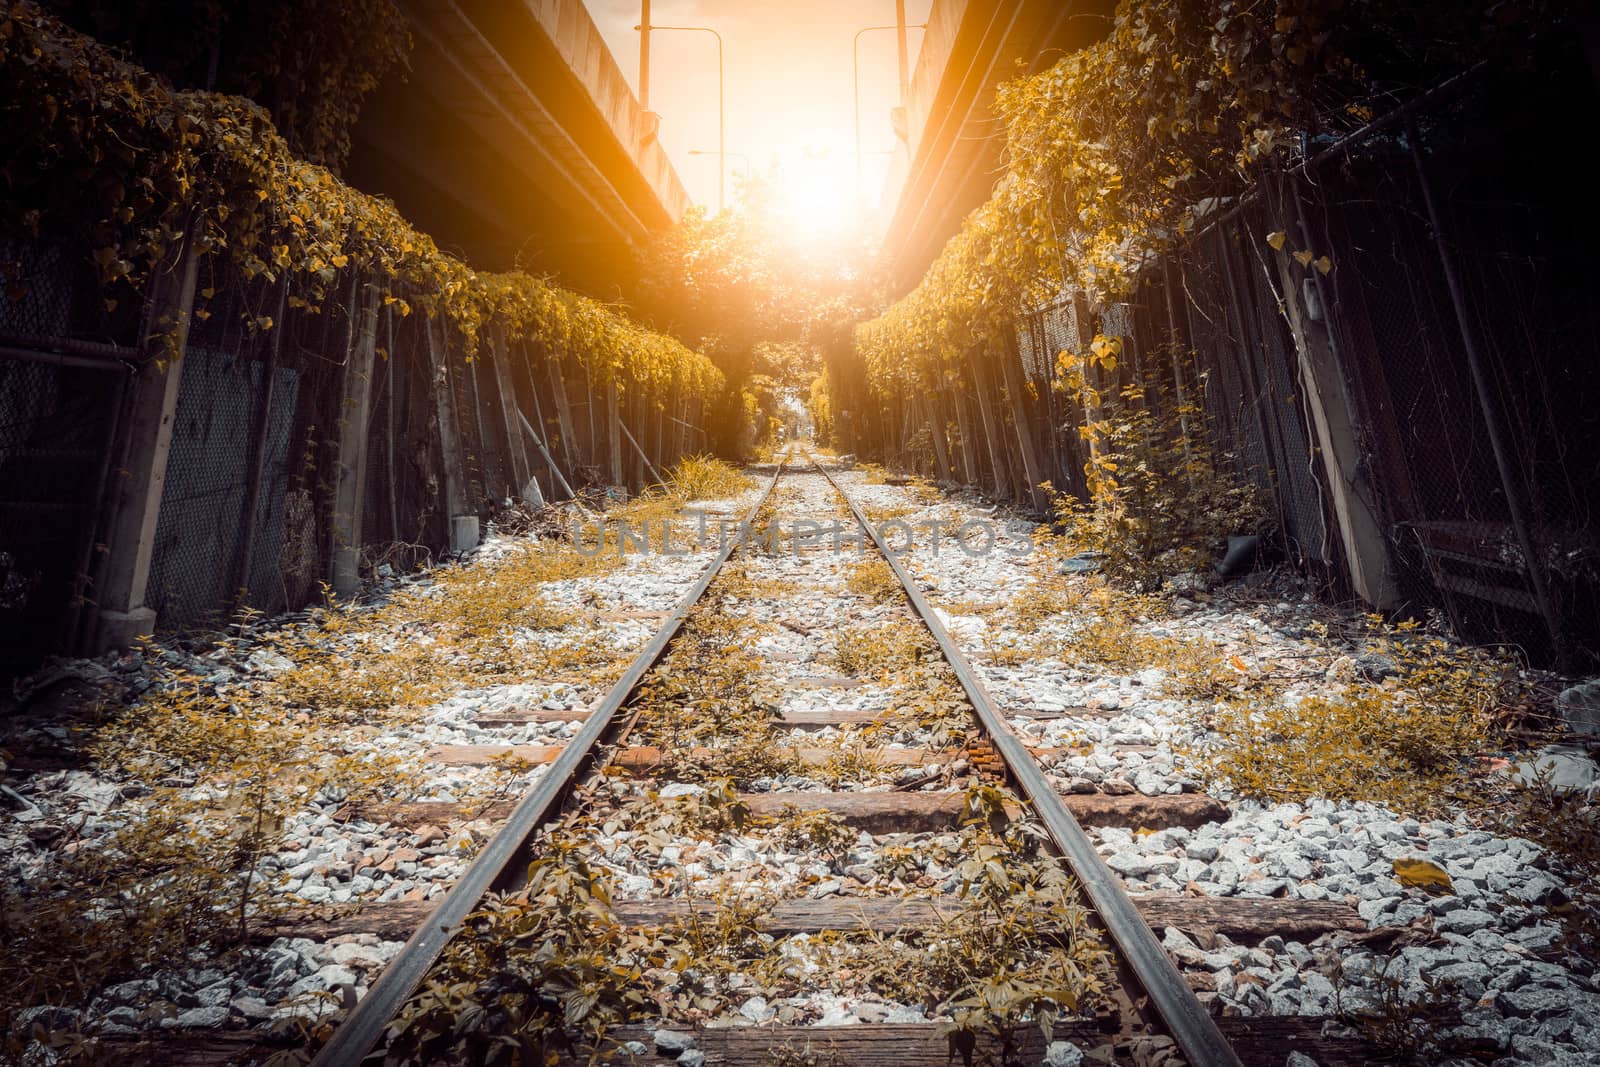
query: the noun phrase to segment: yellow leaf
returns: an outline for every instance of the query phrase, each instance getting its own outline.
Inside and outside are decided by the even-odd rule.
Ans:
[[[1309,265],[1313,258],[1313,253],[1307,250],[1305,251],[1297,251],[1293,253],[1295,260],[1303,266]]]
[[[1326,275],[1330,273],[1332,268],[1332,264],[1330,259],[1326,254],[1315,260],[1315,266],[1322,274]]]
[[[332,257],[331,261],[334,267],[342,269],[349,263],[349,257],[343,254],[339,254]]]
[[[1445,894],[1453,892],[1453,884],[1448,874],[1439,866],[1432,862],[1412,857],[1404,857],[1393,860],[1392,865],[1396,880],[1403,886],[1410,888],[1419,888],[1431,894]]]
[[[1266,240],[1270,247],[1275,251],[1282,250],[1286,239],[1286,234],[1282,231],[1273,231],[1267,235]]]
[[[212,299],[215,294],[215,287],[208,287],[200,291],[200,295],[204,298],[208,300]]]

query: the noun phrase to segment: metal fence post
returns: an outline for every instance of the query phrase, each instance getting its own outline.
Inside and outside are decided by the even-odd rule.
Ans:
[[[610,484],[614,486],[625,486],[624,458],[622,452],[619,392],[614,378],[609,378],[606,384],[606,414],[608,431],[607,446],[610,476]]]
[[[230,588],[234,591],[235,609],[249,602],[251,570],[260,518],[260,507],[268,448],[276,373],[287,323],[285,315],[289,281],[287,272],[279,279],[277,308],[266,357],[261,363],[260,395],[251,434],[249,470],[241,516],[242,529],[235,551]]]
[[[543,495],[536,480],[532,478],[529,461],[520,426],[513,412],[517,405],[517,395],[503,330],[497,326],[491,333],[489,358],[493,372],[489,377],[489,389],[493,395],[491,414],[498,416],[497,428],[501,430],[506,444],[507,460],[514,491],[525,503],[535,507],[544,507]]]

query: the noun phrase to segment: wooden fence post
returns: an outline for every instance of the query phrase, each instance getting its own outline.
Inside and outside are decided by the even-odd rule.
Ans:
[[[985,445],[989,456],[991,492],[998,498],[1006,496],[1008,478],[1002,440],[1000,436],[995,413],[986,385],[985,376],[981,373],[979,363],[981,357],[975,350],[969,357],[970,367],[984,432]]]
[[[931,399],[926,393],[919,397],[920,405],[928,427],[936,463],[938,468],[936,480],[941,481],[947,480],[951,477],[952,471],[948,452],[944,420],[935,396]]]
[[[973,433],[973,428],[965,394],[959,382],[949,390],[952,394],[960,440],[960,451],[963,467],[963,479],[966,485],[976,486],[980,479],[980,465]]]
[[[561,359],[553,354],[546,353],[553,398],[560,427],[562,449],[569,468],[576,475],[576,469],[580,461],[574,423],[569,402]]]
[[[1023,378],[1020,354],[1013,335],[1003,344],[999,354],[1003,367],[1005,387],[1010,399],[1013,419],[1017,434],[1023,469],[1027,482],[1026,492],[1031,498],[1036,513],[1045,514],[1049,512],[1049,499],[1039,485],[1046,479],[1037,454],[1031,398]]]
[[[200,224],[191,223],[182,242],[153,274],[141,339],[142,364],[128,382],[123,420],[122,463],[106,502],[112,513],[107,528],[107,555],[94,591],[99,610],[93,645],[96,650],[127,648],[141,637],[155,633],[156,615],[145,599],[171,443],[200,259],[195,249]]]
[[[357,319],[354,342],[348,350],[338,424],[339,440],[333,499],[332,534],[333,541],[332,584],[335,595],[347,600],[360,590],[359,562],[362,543],[362,511],[364,506],[373,369],[375,357],[378,298],[377,290],[369,285],[359,308],[352,307],[351,314]]]

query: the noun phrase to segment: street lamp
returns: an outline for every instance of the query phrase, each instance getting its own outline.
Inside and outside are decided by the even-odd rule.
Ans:
[[[927,29],[926,23],[907,26],[902,23],[871,26],[858,30],[854,36],[852,48],[856,170],[856,194],[859,201],[861,194],[862,172],[862,157],[859,94],[859,41],[864,33],[876,31],[915,29]],[[902,39],[900,57],[902,69],[901,78],[901,106],[905,106],[906,85],[904,68],[905,64],[905,51]]]
[[[729,151],[721,153],[714,151],[691,149],[687,153],[692,156],[715,156],[722,155],[735,157],[744,161],[744,175],[747,181],[751,174],[751,168],[750,157],[744,153]]]
[[[634,30],[642,32],[641,45],[642,55],[648,55],[648,34],[653,31],[704,32],[715,37],[717,45],[718,67],[719,148],[717,153],[719,157],[719,184],[718,201],[719,213],[724,209],[725,178],[726,166],[723,62],[723,40],[716,30],[703,26],[673,26],[645,23],[635,26]],[[641,79],[648,79],[648,60],[644,60],[641,70]],[[648,100],[648,84],[641,84],[642,99]],[[644,16],[648,18],[648,7]]]

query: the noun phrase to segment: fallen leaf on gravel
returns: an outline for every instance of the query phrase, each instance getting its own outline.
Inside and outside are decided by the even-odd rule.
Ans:
[[[1408,857],[1404,857],[1393,860],[1393,868],[1396,879],[1401,885],[1412,888],[1419,888],[1431,894],[1443,894],[1453,892],[1453,885],[1449,876],[1441,867],[1429,861]]]

